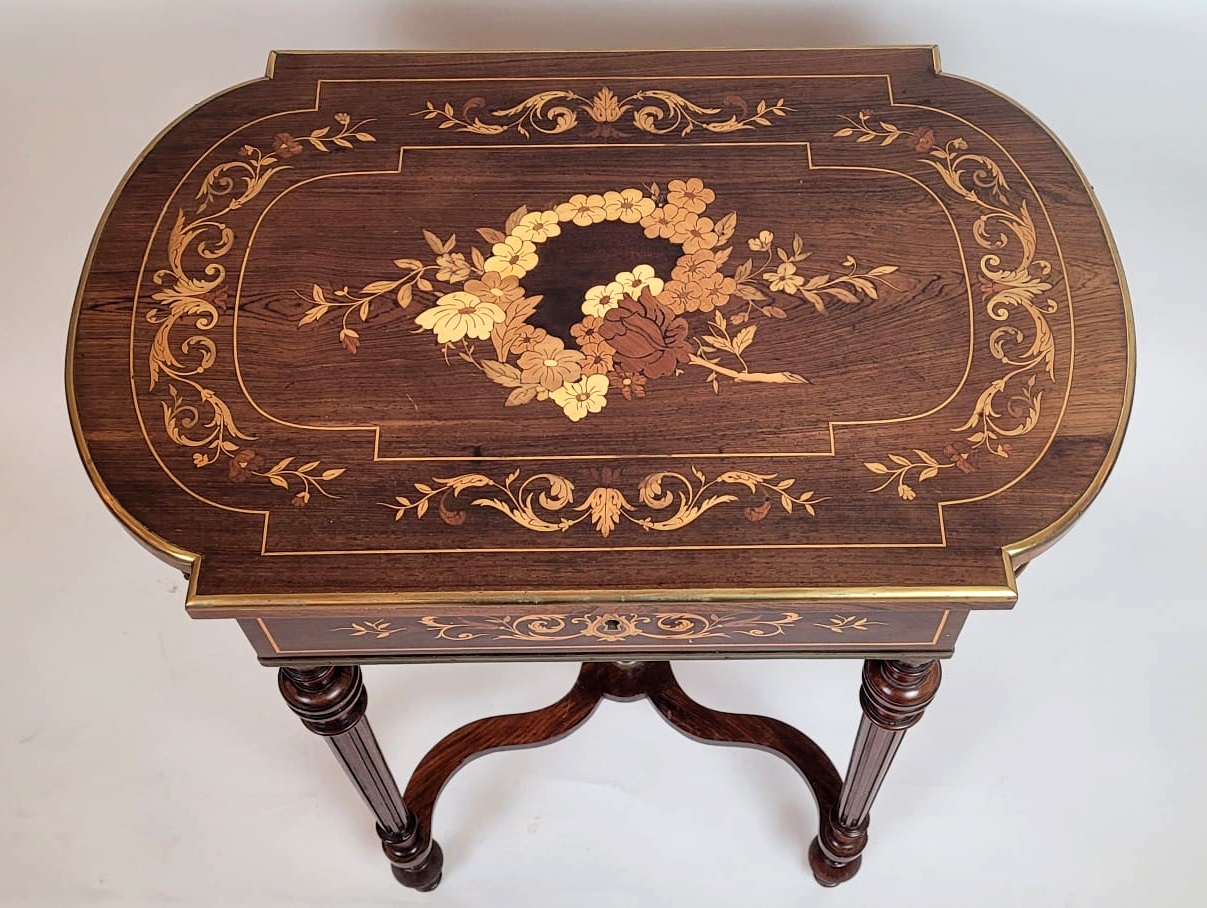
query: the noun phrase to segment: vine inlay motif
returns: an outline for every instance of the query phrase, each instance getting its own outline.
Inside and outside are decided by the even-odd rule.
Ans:
[[[161,400],[165,433],[174,444],[194,450],[192,461],[200,469],[227,458],[230,480],[240,482],[256,478],[292,493],[292,503],[299,508],[309,503],[313,492],[334,499],[324,485],[345,473],[345,467],[323,468],[320,459],[295,464],[296,456],[285,457],[270,467],[260,464],[260,455],[245,443],[256,439],[238,428],[229,405],[201,378],[218,360],[218,348],[210,333],[218,326],[229,303],[226,266],[221,261],[234,247],[236,233],[230,222],[262,191],[273,177],[292,166],[283,162],[308,151],[331,152],[331,146],[347,149],[376,139],[364,129],[370,120],[353,123],[348,113],[335,114],[336,130],[323,126],[300,138],[284,132],[275,135],[268,151],[246,143],[237,159],[219,164],[207,172],[195,196],[196,207],[191,216],[181,207],[168,237],[167,266],[155,272],[154,281],[160,288],[151,296],[157,305],[146,313],[148,323],[158,326],[148,356],[149,391],[166,384],[166,399]],[[177,332],[197,331],[180,339]]]
[[[608,642],[616,642],[636,637],[660,640],[689,640],[715,638],[729,638],[734,635],[756,638],[777,637],[801,620],[802,615],[787,611],[777,618],[761,615],[729,617],[722,618],[715,614],[681,613],[664,613],[647,616],[614,613],[569,617],[547,614],[534,614],[518,617],[449,619],[427,616],[420,621],[440,639],[466,641],[492,635],[495,640],[519,640],[531,642],[560,641],[590,638]]]
[[[515,470],[501,482],[478,472],[414,484],[415,493],[382,505],[394,511],[396,521],[410,513],[422,520],[435,499],[437,512],[445,523],[457,527],[466,521],[467,511],[457,506],[459,496],[468,495],[470,505],[497,510],[525,529],[536,532],[564,532],[588,519],[593,529],[606,539],[624,520],[648,531],[674,531],[688,525],[716,506],[740,500],[732,491],[722,491],[720,487],[744,487],[752,496],[762,493],[762,499],[753,501],[743,509],[746,519],[754,523],[765,519],[776,500],[787,514],[798,507],[815,517],[817,504],[828,499],[818,498],[813,491],[792,492],[796,480],[742,470],[728,470],[710,480],[694,466],[690,476],[670,470],[649,473],[637,484],[636,505],[619,486],[620,473],[606,468],[601,472],[600,483],[578,501],[574,484],[564,476],[540,472],[521,480],[521,470]]]
[[[776,125],[772,118],[783,118],[792,110],[781,97],[774,103],[759,99],[752,110],[743,98],[730,94],[721,99],[722,107],[704,107],[674,92],[663,90],[644,90],[621,98],[605,85],[590,98],[569,90],[545,90],[529,97],[510,107],[490,111],[484,97],[471,97],[456,111],[450,101],[439,104],[429,101],[416,114],[428,120],[439,120],[438,128],[491,136],[503,134],[512,129],[527,139],[534,132],[551,135],[569,132],[581,123],[593,124],[586,136],[607,138],[628,136],[618,127],[626,114],[630,114],[631,126],[642,132],[655,135],[678,134],[685,137],[697,128],[716,134]],[[734,111],[727,117],[722,113],[723,107]]]
[[[345,632],[351,637],[372,636],[376,639],[387,639],[396,633],[403,631],[405,627],[393,627],[391,621],[380,619],[375,620],[365,620],[354,622],[349,626],[336,628],[333,630]]]
[[[808,380],[792,371],[759,371],[754,355],[761,320],[799,318],[799,301],[824,315],[827,303],[856,304],[876,300],[897,265],[883,265],[865,269],[849,254],[837,270],[803,273],[803,263],[812,256],[799,233],[781,245],[770,230],[754,230],[742,245],[753,255],[736,265],[730,264],[739,214],[714,212],[715,192],[698,177],[671,180],[665,193],[655,184],[594,194],[576,194],[543,210],[515,209],[501,229],[482,227],[477,232],[490,246],[488,255],[476,246],[460,251],[455,233],[446,239],[428,229],[422,232],[435,257],[430,263],[406,257],[393,261],[401,273],[366,283],[358,290],[313,285],[303,296],[311,305],[299,320],[299,327],[317,323],[339,312],[339,342],[354,355],[362,342],[353,322],[366,322],[379,302],[408,309],[422,293],[426,306],[413,320],[419,330],[432,332],[445,362],[462,361],[505,390],[504,407],[549,401],[575,423],[601,411],[617,393],[628,401],[645,398],[648,383],[698,369],[713,392],[719,394],[722,380],[759,385],[803,384]],[[581,320],[570,327],[571,344],[528,322],[543,298],[526,292],[522,279],[539,265],[542,244],[566,231],[588,228],[608,220],[642,226],[646,237],[681,245],[682,253],[669,276],[644,263],[633,264],[608,283],[581,289]]]
[[[975,241],[985,252],[979,260],[979,290],[989,318],[1001,324],[989,334],[989,352],[1006,369],[983,388],[967,420],[952,432],[968,433],[963,440],[968,452],[954,445],[945,447],[946,463],[922,450],[913,450],[918,460],[898,454],[888,454],[892,466],[876,461],[864,463],[869,471],[889,478],[871,491],[877,492],[894,483],[898,497],[909,502],[917,495],[906,479],[916,469],[916,481],[923,482],[954,466],[965,473],[974,471],[973,455],[981,452],[1004,459],[1011,455],[1011,440],[1029,434],[1039,420],[1044,390],[1039,381],[1055,382],[1055,341],[1047,318],[1059,311],[1060,301],[1050,297],[1052,264],[1037,257],[1037,233],[1026,199],[1010,187],[1000,166],[989,156],[971,151],[966,140],[958,136],[939,146],[934,130],[926,126],[906,131],[863,110],[855,117],[843,117],[847,124],[834,133],[835,138],[855,137],[855,142],[908,145],[940,177],[946,188],[980,211],[970,230]],[[1014,252],[1009,262],[1004,256],[1007,250]]]
[[[834,615],[825,623],[814,623],[815,627],[825,629],[840,635],[849,630],[854,631],[866,631],[873,626],[887,626],[887,622],[871,621],[866,617]]]

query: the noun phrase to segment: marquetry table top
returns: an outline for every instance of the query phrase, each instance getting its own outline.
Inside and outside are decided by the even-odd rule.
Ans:
[[[116,515],[145,545],[191,574],[188,605],[194,614],[255,620],[282,654],[264,619],[335,618],[349,636],[409,651],[393,634],[414,621],[416,638],[469,654],[506,635],[643,646],[758,645],[801,622],[837,646],[848,627],[874,633],[892,609],[950,615],[1014,602],[1014,571],[1073,522],[1105,480],[1123,435],[1134,372],[1130,313],[1116,255],[1088,186],[1058,141],[1012,102],[977,84],[938,73],[932,48],[809,51],[466,54],[275,54],[266,77],[215,96],[174,123],[145,151],[112,199],[87,262],[72,324],[67,386],[78,445],[95,486]]]

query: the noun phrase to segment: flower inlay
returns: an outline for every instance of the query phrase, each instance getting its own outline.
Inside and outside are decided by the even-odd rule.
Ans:
[[[353,354],[362,340],[349,321],[367,322],[378,305],[425,306],[413,323],[433,335],[445,362],[463,361],[506,391],[500,402],[507,408],[548,401],[574,423],[601,413],[617,391],[627,401],[643,399],[651,382],[696,373],[719,395],[722,380],[760,385],[805,384],[807,379],[793,371],[757,369],[757,333],[766,320],[798,319],[811,310],[824,315],[827,303],[862,304],[877,300],[897,266],[883,265],[865,269],[849,254],[839,270],[819,273],[803,270],[810,255],[800,234],[779,245],[772,230],[756,229],[744,243],[735,242],[739,214],[711,212],[717,193],[695,176],[670,181],[664,192],[657,184],[580,194],[541,210],[515,209],[500,229],[482,226],[477,232],[489,248],[459,249],[457,236],[422,230],[435,260],[395,259],[399,274],[365,283],[360,289],[314,283],[302,297],[312,302],[298,326],[322,323],[331,313],[341,313],[339,341]],[[546,243],[571,231],[586,230],[608,221],[640,227],[647,237],[679,245],[683,251],[668,274],[644,261],[617,271],[609,282],[579,289],[581,314],[564,340],[532,322],[543,295],[529,295],[523,280],[540,265]],[[738,264],[730,262],[736,249],[744,248],[753,254]]]

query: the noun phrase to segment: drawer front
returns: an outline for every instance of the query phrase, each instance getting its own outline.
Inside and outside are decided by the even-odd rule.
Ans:
[[[240,624],[263,661],[377,661],[556,658],[688,657],[697,656],[861,656],[905,651],[949,655],[968,611],[960,609],[795,611],[788,608],[757,611],[671,610],[629,610],[619,607],[606,611],[541,610],[532,612],[363,615],[290,618],[268,617],[241,619]]]

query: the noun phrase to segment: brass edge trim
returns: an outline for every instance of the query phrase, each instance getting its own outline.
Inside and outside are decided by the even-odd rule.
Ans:
[[[1073,168],[1091,203],[1108,245],[1118,279],[1125,317],[1127,369],[1121,411],[1108,451],[1090,484],[1067,511],[1048,526],[1002,548],[1004,559],[1013,567],[1019,567],[1049,547],[1075,523],[1101,490],[1116,462],[1129,421],[1134,395],[1136,372],[1136,345],[1135,326],[1130,293],[1116,243],[1097,196],[1085,173],[1064,142],[1030,110],[1007,95],[979,81],[962,76],[943,74],[947,78],[965,82],[1002,99],[1025,115],[1050,138]]]
[[[266,544],[268,529],[268,523],[272,512],[259,509],[252,509],[235,507],[228,505],[224,505],[206,498],[195,491],[187,484],[173,473],[163,462],[151,441],[144,425],[141,411],[136,407],[136,412],[143,435],[152,454],[159,463],[165,474],[186,493],[198,500],[222,510],[227,510],[239,513],[245,513],[253,515],[258,514],[263,515],[263,535],[264,541],[261,554],[279,554],[267,551]],[[364,429],[375,431],[374,452],[374,461],[380,460],[410,460],[410,458],[379,458],[378,453],[380,441],[380,427],[325,427],[305,426],[298,424],[297,428],[306,428],[314,430],[347,431],[358,431]],[[869,78],[884,79],[888,92],[890,103],[892,103],[893,92],[891,79],[888,75],[880,74],[832,74],[828,75],[807,76],[804,78],[832,79],[853,78]],[[231,136],[236,134],[250,125],[268,120],[286,113],[295,113],[300,111],[291,110],[264,115],[240,126],[233,130],[213,145],[205,154],[209,154],[219,144]],[[403,149],[400,149],[400,158],[399,167],[394,171],[339,171],[333,174],[328,174],[310,179],[315,179],[352,174],[375,173],[396,173],[401,172],[401,153]],[[806,148],[808,168],[813,169],[810,143],[806,142],[772,143],[739,143],[741,144],[794,145],[799,144]],[[830,447],[829,456],[834,456],[834,425],[862,425],[862,422],[845,422],[841,423],[828,423],[828,433],[830,441]],[[219,92],[210,99],[201,102],[177,118],[164,132],[171,128],[180,120],[188,116],[196,109],[225,92]],[[198,166],[205,155],[202,155],[186,172],[173,193],[172,198],[178,193],[180,188],[194,169]],[[863,168],[870,170],[903,177],[907,179],[912,179],[907,175],[889,168]],[[942,508],[938,507],[938,515],[940,530],[943,537],[941,545],[946,546],[946,536],[943,518]],[[317,110],[321,102],[321,93],[324,80],[320,79],[317,83],[316,88],[315,107],[311,110]],[[889,420],[878,420],[874,422],[895,422],[911,420],[928,414],[915,414],[908,417],[901,417]],[[266,417],[272,421],[288,425],[295,425],[290,423],[285,423],[271,416],[262,410],[245,394],[250,403]],[[795,455],[781,455],[784,456],[827,456],[826,452],[799,452]],[[703,78],[732,78],[728,75],[704,76],[693,76],[689,75],[681,78],[696,80]],[[935,197],[940,209],[950,218],[950,214],[942,201]],[[896,543],[877,543],[871,547],[889,547],[899,545]],[[242,83],[226,91],[231,91],[259,80],[251,80],[246,83]],[[282,554],[337,554],[330,552],[284,553]],[[962,243],[959,239],[957,230],[955,236],[963,259],[963,248]],[[161,212],[160,222],[165,214],[170,202],[170,198]],[[344,81],[359,83],[376,80],[353,79]],[[137,319],[137,309],[138,297],[136,292],[135,300],[136,304],[135,315],[133,321]],[[854,546],[824,546],[827,547],[866,547],[858,544]],[[604,548],[593,547],[588,550],[612,550]],[[145,257],[141,273],[145,273],[146,264]],[[399,79],[398,81],[424,81],[412,79]],[[252,230],[258,229],[259,222],[263,220],[263,215],[257,220],[257,227]],[[586,459],[598,459],[597,455],[590,455]],[[526,548],[518,551],[539,551],[530,548]],[[668,455],[649,455],[660,458],[668,457]],[[548,81],[549,77],[533,77]],[[731,456],[729,455],[698,455],[701,456]],[[158,231],[158,221],[152,235]],[[638,548],[647,548],[627,546],[623,549]],[[696,455],[669,455],[670,456],[698,456]],[[444,458],[452,460],[459,460],[464,458]],[[916,544],[904,544],[910,547],[916,547]],[[430,146],[416,146],[416,148],[426,148]],[[580,457],[574,457],[566,459],[584,459]],[[444,79],[440,79],[432,81],[451,81]],[[296,186],[291,186],[286,192],[292,190]],[[751,546],[755,548],[766,548],[763,546]],[[133,348],[131,348],[131,356],[133,362]],[[805,548],[811,548],[816,546],[801,546]],[[150,247],[150,241],[148,241],[148,254]],[[360,554],[360,552],[341,554]],[[397,550],[385,550],[392,553]],[[242,279],[242,270],[241,268],[240,283]],[[103,229],[104,223],[98,229]],[[119,195],[121,190],[124,186],[119,188]],[[311,182],[307,180],[302,183]],[[774,76],[767,76],[768,79]],[[369,554],[376,554],[376,551]]]
[[[1075,170],[1096,212],[1119,278],[1127,332],[1127,371],[1122,409],[1110,447],[1092,482],[1069,510],[1047,527],[1002,549],[1004,562],[1008,570],[1008,586],[979,588],[866,588],[795,590],[789,592],[799,596],[807,592],[839,600],[864,596],[909,599],[947,597],[1012,603],[1015,597],[1014,569],[1039,553],[1069,528],[1097,495],[1115,463],[1129,419],[1134,393],[1136,363],[1135,330],[1130,295],[1116,244],[1097,197],[1083,171],[1066,146],[1039,118],[1008,96],[973,79],[943,73],[947,77],[970,83],[1016,107],[1049,136]],[[95,489],[110,510],[142,544],[184,570],[195,565],[201,556],[167,542],[130,515],[109,492],[92,461],[79,421],[74,386],[74,361],[76,332],[86,280],[90,272],[96,248],[114,206],[139,165],[169,131],[200,108],[226,94],[260,81],[254,78],[223,89],[197,103],[169,123],[143,148],[114,190],[94,233],[78,285],[69,328],[65,374],[68,409],[78,452]],[[191,611],[208,610],[218,597],[196,597],[191,579],[187,608]],[[282,54],[343,53],[327,51],[272,51],[269,56],[266,78],[274,78],[277,56]],[[847,50],[919,49],[927,45],[851,48]],[[929,45],[933,58],[933,73],[941,73],[938,46]],[[843,48],[767,48],[778,50],[804,50],[829,51]],[[294,597],[267,597],[265,601],[300,602]],[[507,51],[425,52],[429,53],[507,53]],[[766,595],[769,591],[747,591],[747,599]],[[360,598],[336,597],[340,602],[358,602]],[[382,55],[387,51],[364,51],[364,55]],[[382,602],[384,597],[369,597],[363,601]],[[737,48],[717,48],[718,52],[742,50]],[[625,51],[592,51],[592,53],[620,53]],[[601,591],[579,592],[583,596]],[[459,601],[474,601],[455,596]]]
[[[999,148],[1030,187],[1042,211],[1057,250],[1061,265],[1062,277],[1068,296],[1070,331],[1069,376],[1065,384],[1066,390],[1056,422],[1039,455],[1005,485],[992,492],[964,498],[945,500],[939,503],[940,513],[948,506],[956,506],[986,501],[1017,485],[1039,465],[1059,434],[1072,392],[1074,371],[1076,363],[1076,342],[1074,297],[1068,278],[1068,270],[1059,237],[1042,196],[1026,171],[1010,151],[990,132],[962,116],[944,108],[908,102],[898,102],[893,98],[892,106],[931,111],[961,122],[982,135]],[[1028,111],[1008,97],[980,83],[973,83],[986,91],[999,96],[1053,138],[1051,131]],[[1077,168],[1067,149],[1060,145],[1065,157]],[[1010,545],[1002,547],[1003,557],[1007,557]],[[1098,221],[1103,222],[1100,210]]]
[[[874,607],[888,605],[916,608],[946,606],[986,609],[1011,607],[1016,599],[1012,570],[1005,586],[737,588],[729,589],[532,590],[504,590],[475,593],[453,592],[358,594],[318,593],[292,595],[274,594],[247,596],[229,594],[201,595],[196,591],[198,571],[191,576],[185,606],[193,617],[262,617],[267,607],[283,618],[293,612],[300,617],[323,605],[325,615],[365,615],[377,610],[390,610],[439,604],[467,607],[487,605],[527,605],[590,606],[647,604],[797,602],[802,604],[861,603]]]
[[[135,172],[151,152],[170,131],[198,110],[223,96],[264,80],[257,78],[244,81],[217,91],[193,105],[168,123],[146,144],[129,166],[112,193],[93,234],[80,276],[70,319],[64,374],[67,407],[77,451],[93,486],[109,510],[142,545],[174,566],[188,572],[201,556],[168,541],[152,531],[127,511],[110,492],[93,461],[80,423],[75,390],[74,371],[76,336],[86,283],[91,272],[95,253],[113,210]]]
[[[531,49],[519,48],[490,48],[439,50],[425,49],[385,48],[376,50],[318,49],[278,49],[270,51],[268,56],[267,77],[273,79],[278,58],[288,56],[342,56],[346,57],[403,55],[426,56],[457,56],[486,55],[505,56],[519,54],[536,56],[562,54],[597,55],[602,56],[639,53],[669,56],[676,54],[706,54],[760,52],[849,53],[853,52],[874,53],[888,51],[930,51],[935,72],[939,71],[939,50],[936,44],[867,45],[783,46],[738,47],[720,46],[696,48],[668,49],[664,47],[635,47],[614,49],[552,48]]]

